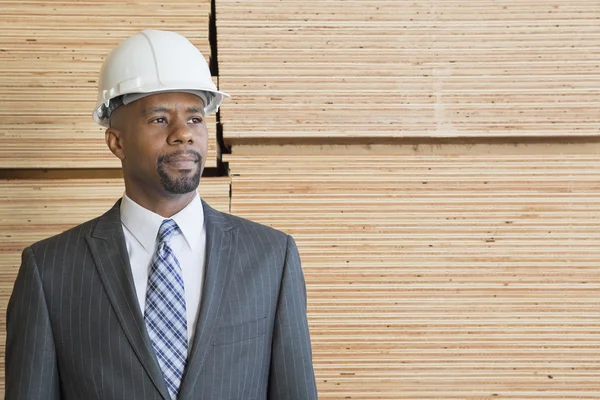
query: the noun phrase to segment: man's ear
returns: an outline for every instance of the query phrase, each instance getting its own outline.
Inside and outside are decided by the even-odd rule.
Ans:
[[[105,132],[105,140],[107,145],[113,154],[119,158],[122,162],[125,158],[124,147],[122,135],[121,131],[112,127],[108,127]]]

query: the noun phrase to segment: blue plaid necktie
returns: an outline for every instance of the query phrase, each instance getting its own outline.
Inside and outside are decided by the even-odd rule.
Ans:
[[[169,241],[173,235],[179,231],[179,226],[171,219],[163,221],[159,229],[158,236],[159,243],[156,252],[153,256],[146,295],[145,316],[146,327],[172,399],[176,399],[178,394],[184,369],[186,363],[188,346],[187,333],[186,307],[181,267],[170,246]]]

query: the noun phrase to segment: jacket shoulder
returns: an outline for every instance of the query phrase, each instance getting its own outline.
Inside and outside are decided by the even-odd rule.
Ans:
[[[84,244],[85,240],[80,239],[90,234],[97,228],[99,222],[102,220],[103,222],[102,226],[114,229],[116,223],[120,225],[119,207],[120,203],[120,198],[111,208],[104,213],[104,214],[73,227],[63,232],[45,239],[44,239],[29,246],[35,253],[41,249],[47,249],[49,245],[56,249],[74,246],[74,243]]]
[[[85,236],[93,231],[100,217],[98,217],[78,225],[53,236],[44,239],[34,243],[29,246],[35,254],[42,250],[48,248],[62,248],[66,246],[72,246],[74,242],[85,243],[85,241],[80,239],[76,240]]]
[[[283,266],[288,253],[292,248],[292,252],[296,252],[294,239],[289,235],[282,231],[266,225],[241,217],[225,213],[221,213],[226,225],[232,228],[232,232],[236,237],[236,249],[248,263],[248,265],[268,265]]]
[[[245,218],[230,214],[226,213],[221,213],[224,217],[233,227],[237,228],[242,232],[263,232],[267,234],[272,235],[279,237],[284,240],[288,240],[287,239],[288,234],[282,231],[264,224],[253,221]]]
[[[221,221],[225,222],[225,224],[235,229],[239,238],[247,243],[251,242],[263,248],[263,249],[272,247],[273,248],[285,249],[288,245],[289,240],[293,240],[289,235],[282,231],[266,225],[238,216],[223,212],[217,211],[220,215]]]

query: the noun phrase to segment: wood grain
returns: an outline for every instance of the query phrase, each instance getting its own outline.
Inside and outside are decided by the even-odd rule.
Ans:
[[[232,177],[231,212],[282,229],[296,237],[307,282],[309,317],[320,398],[327,399],[587,399],[600,398],[600,176],[600,146],[591,143],[592,151],[583,146],[503,145],[414,147],[410,146],[350,146],[333,148],[317,146],[235,146],[233,155],[227,156]]]
[[[218,46],[220,87],[234,96],[222,109],[226,142],[247,144],[262,139],[373,138],[522,137],[598,136],[600,131],[599,105],[600,68],[597,49],[600,44],[600,6],[596,0],[559,1],[555,0],[487,0],[465,1],[361,0],[289,1],[269,0],[253,1],[219,0],[217,5]]]

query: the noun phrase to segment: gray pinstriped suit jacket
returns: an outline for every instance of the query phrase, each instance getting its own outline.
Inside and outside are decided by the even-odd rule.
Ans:
[[[149,340],[136,296],[120,219],[118,201],[113,208],[100,217],[26,248],[7,311],[6,373],[6,399],[140,400],[169,399],[168,391]],[[203,202],[207,235],[207,255],[205,280],[198,322],[180,392],[179,399],[241,399],[317,399],[306,313],[306,293],[297,248],[292,238],[279,231],[213,209]]]

